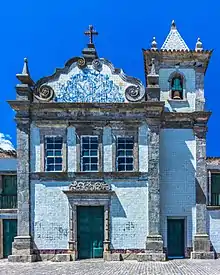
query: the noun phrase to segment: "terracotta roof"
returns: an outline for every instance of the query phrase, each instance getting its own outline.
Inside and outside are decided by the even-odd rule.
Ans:
[[[174,21],[172,21],[171,28],[169,33],[164,43],[161,48],[161,50],[189,50],[189,49],[185,42],[178,31],[176,27],[176,25]]]

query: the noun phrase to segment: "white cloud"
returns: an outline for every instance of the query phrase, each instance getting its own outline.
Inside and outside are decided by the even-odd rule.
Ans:
[[[14,150],[15,150],[15,149],[12,143],[9,139],[11,139],[10,135],[5,135],[2,133],[0,133],[0,148],[7,151]]]

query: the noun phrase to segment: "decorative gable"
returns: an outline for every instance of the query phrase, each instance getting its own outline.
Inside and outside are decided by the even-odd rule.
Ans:
[[[34,101],[47,102],[51,101],[54,102],[66,102],[83,103],[87,102],[100,103],[113,103],[134,102],[145,101],[145,89],[141,81],[135,78],[126,76],[122,69],[116,69],[110,62],[105,59],[98,57],[93,41],[93,36],[98,34],[90,24],[89,29],[85,34],[90,36],[89,43],[86,48],[82,51],[83,56],[70,59],[65,65],[64,69],[57,69],[55,73],[51,76],[40,79],[34,86]],[[31,80],[28,71],[27,64],[25,64],[22,74],[17,76],[23,83]]]
[[[36,99],[43,101],[66,102],[84,102],[111,103],[115,102],[118,103],[132,101],[140,101],[144,99],[145,91],[144,87],[139,80],[125,75],[122,70],[115,69],[111,63],[105,59],[94,59],[91,64],[86,64],[86,58],[77,58],[67,62],[67,63],[64,69],[56,71],[54,75],[48,78],[44,78],[37,82],[34,95]]]

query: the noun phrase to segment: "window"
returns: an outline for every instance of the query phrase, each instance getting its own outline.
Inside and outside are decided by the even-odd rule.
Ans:
[[[132,137],[117,137],[117,146],[116,151],[117,149],[116,156],[116,163],[117,171],[133,171],[133,154],[134,142],[134,138]]]
[[[94,171],[92,172],[98,171],[98,137],[96,136],[82,136],[81,139],[81,171]]]
[[[63,160],[62,153],[63,141],[62,137],[57,136],[55,137],[46,137],[45,147],[46,165],[45,164],[46,171],[62,171],[62,164]]]
[[[220,206],[220,174],[216,173],[217,174],[212,173],[211,176],[211,205],[216,206]]]
[[[2,192],[0,195],[0,208],[3,209],[10,209],[17,208],[17,177],[14,175],[6,175],[2,176]]]
[[[172,99],[179,100],[183,99],[183,76],[180,74],[175,74],[175,75],[171,80],[171,95]]]

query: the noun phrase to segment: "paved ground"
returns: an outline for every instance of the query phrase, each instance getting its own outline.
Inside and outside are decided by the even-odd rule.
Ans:
[[[174,260],[166,262],[145,262],[139,263],[134,261],[116,262],[104,262],[100,260],[96,261],[92,260],[87,261],[67,262],[58,263],[50,262],[24,263],[8,263],[7,260],[0,260],[0,275],[67,275],[94,275],[134,275],[143,274],[154,275],[202,275],[220,275],[220,259],[216,260],[184,260]]]

